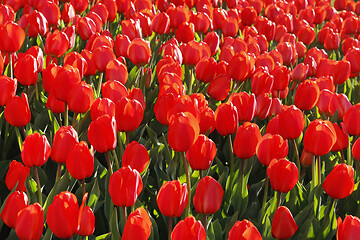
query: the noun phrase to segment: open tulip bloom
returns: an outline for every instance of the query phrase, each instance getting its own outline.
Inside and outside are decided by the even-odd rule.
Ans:
[[[117,0],[17,1],[3,0],[0,5],[0,187],[1,216],[0,239],[81,239],[134,239],[138,240],[173,239],[225,239],[327,239],[348,240],[359,239],[360,125],[360,1],[352,0],[275,0],[197,0]]]

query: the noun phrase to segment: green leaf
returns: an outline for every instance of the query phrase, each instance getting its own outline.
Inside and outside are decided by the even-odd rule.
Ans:
[[[108,233],[101,235],[95,238],[95,240],[106,240],[110,238],[111,234],[112,233]]]
[[[115,208],[113,207],[110,219],[110,223],[111,237],[113,240],[117,240],[120,239],[120,234],[118,226],[118,225],[117,208]]]

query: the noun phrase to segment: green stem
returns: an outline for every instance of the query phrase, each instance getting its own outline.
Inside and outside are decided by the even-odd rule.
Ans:
[[[330,222],[330,211],[335,209],[335,205],[336,203],[334,198],[331,198],[330,204],[328,206],[326,210],[326,214],[324,215],[324,219],[320,230],[316,239],[322,239],[323,237],[323,233],[329,224]]]
[[[188,203],[186,207],[185,213],[185,217],[188,217],[190,214],[191,195],[191,187],[190,176],[188,167],[186,159],[185,152],[181,152],[182,159],[186,175],[186,180],[188,192]]]
[[[68,120],[68,105],[65,101],[65,105],[64,120],[64,126],[68,126],[69,125]]]
[[[17,138],[20,151],[22,151],[22,145],[23,143],[21,135],[18,127],[15,127],[15,130]]]
[[[299,175],[301,170],[300,168],[301,168],[299,155],[297,145],[295,139],[292,139],[292,141],[294,148],[296,159],[296,164],[298,169]]]
[[[226,190],[227,192],[226,196],[226,200],[227,200],[229,205],[227,206],[231,206],[230,205],[231,192],[233,191],[232,186],[233,186],[234,168],[234,160],[233,149],[231,136],[229,133],[228,138],[229,151],[230,159],[230,170],[229,185],[228,185]]]
[[[84,196],[86,192],[85,183],[85,179],[83,179],[81,180],[82,188],[83,196]]]
[[[321,167],[320,156],[317,156],[317,167],[318,181],[318,185],[321,184]]]
[[[276,192],[277,198],[277,202],[276,209],[279,208],[281,201],[281,194],[283,194],[279,191]]]
[[[311,186],[311,190],[313,190],[317,184],[316,169],[316,157],[314,157],[312,163],[312,177]]]
[[[55,183],[56,182],[60,179],[61,175],[61,171],[62,165],[61,163],[58,163],[56,177]]]
[[[9,58],[10,70],[9,68],[10,72],[10,78],[13,78],[13,70],[12,57],[10,53],[9,54]]]
[[[99,78],[98,87],[97,88],[96,97],[99,98],[100,97],[101,87],[103,79],[104,72],[101,72]]]
[[[36,100],[39,101],[39,93],[37,83],[35,85],[35,92]]]
[[[203,215],[202,223],[205,230],[205,234],[207,235],[207,216],[208,215],[204,214]]]
[[[124,221],[124,227],[127,221],[126,207],[121,207],[121,211]]]
[[[171,240],[172,226],[172,217],[169,217],[168,220],[168,240]]]
[[[119,163],[117,155],[115,149],[112,150],[112,151],[114,158],[115,162],[115,166],[117,170],[120,168],[119,165]]]
[[[105,152],[106,162],[107,160],[108,169],[110,173],[111,176],[113,173],[112,167],[108,152]]]
[[[268,191],[269,183],[269,179],[267,175],[266,174],[265,184],[264,191],[264,195],[262,204],[261,213],[261,217],[260,221],[262,222],[263,216],[264,218],[265,210],[265,206],[267,201]]]
[[[341,158],[341,163],[345,163],[345,159],[343,150],[340,150]]]
[[[42,195],[41,191],[41,187],[38,173],[37,166],[35,166],[34,169],[35,177],[37,185],[38,191],[38,199],[41,206],[43,206]]]

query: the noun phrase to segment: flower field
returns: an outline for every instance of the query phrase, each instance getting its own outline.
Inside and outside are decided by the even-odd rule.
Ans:
[[[0,239],[43,240],[57,239],[136,240],[204,240],[321,239],[354,240],[360,238],[360,139],[360,1],[345,0],[77,0],[1,0],[0,9]]]

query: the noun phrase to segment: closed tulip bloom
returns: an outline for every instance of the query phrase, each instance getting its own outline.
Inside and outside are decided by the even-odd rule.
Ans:
[[[87,178],[91,176],[94,170],[94,158],[92,154],[90,152],[87,143],[83,141],[81,141],[75,145],[68,155],[67,159],[66,160],[66,166],[70,174],[73,178],[78,179],[78,180]]]
[[[317,103],[319,98],[320,91],[318,86],[316,82],[311,80],[307,80],[302,83],[300,83],[296,91],[294,101],[295,106],[302,110],[309,110],[313,108]]]
[[[188,201],[188,193],[186,184],[181,184],[179,180],[169,181],[164,183],[161,187],[157,195],[157,203],[160,210],[163,215],[167,217],[180,217],[187,205]]]
[[[195,209],[198,213],[205,214],[213,214],[218,211],[221,206],[224,191],[222,187],[215,179],[210,176],[206,176],[200,180],[196,188],[196,191],[193,200],[193,202]]]
[[[199,123],[200,129],[200,134],[205,134],[209,131],[210,133],[214,131],[215,129],[215,119],[214,115],[215,115],[214,111],[209,107],[205,107],[200,110],[200,125]]]
[[[356,240],[360,234],[360,220],[357,216],[348,215],[344,218],[343,222],[340,217],[338,218],[337,223],[337,230],[336,239],[339,240]]]
[[[28,206],[28,198],[25,192],[16,191],[12,193],[8,196],[8,197],[5,204],[0,216],[2,220],[8,227],[15,228],[16,220],[19,212],[27,206]]]
[[[216,66],[217,64],[214,58],[210,57],[211,58],[204,58],[199,61],[196,66],[195,70],[196,78],[205,83],[207,83],[211,82],[214,78],[216,71]]]
[[[127,145],[123,154],[122,159],[122,167],[129,166],[133,169],[135,169],[140,173],[142,173],[147,167],[149,163],[149,155],[146,148],[141,144],[136,141],[133,141]]]
[[[335,199],[342,199],[350,195],[354,190],[354,170],[352,166],[344,164],[337,164],[329,174],[324,181],[323,186],[325,192],[331,197]]]
[[[44,215],[43,210],[39,203],[35,203],[35,204],[27,206],[19,212],[16,220],[15,229],[16,235],[22,240],[29,240],[40,239],[42,235],[43,231],[44,223]]]
[[[14,74],[17,79],[19,83],[25,86],[28,86],[36,84],[37,80],[37,68],[38,68],[36,59],[31,55],[30,54],[26,54],[26,55],[22,57],[15,63],[14,70]]]
[[[288,154],[288,145],[287,140],[284,140],[281,136],[276,134],[274,135],[267,133],[260,139],[256,148],[256,153],[260,162],[265,166],[268,166],[273,159],[278,159],[285,158]]]
[[[3,52],[10,53],[17,52],[21,47],[22,46],[25,39],[25,31],[18,24],[13,22],[14,21],[6,21],[0,28],[0,35],[3,36],[0,42],[0,50]]]
[[[25,166],[32,167],[41,166],[46,162],[49,157],[51,153],[51,148],[49,143],[45,135],[41,135],[38,133],[34,133],[32,134],[27,136],[24,141],[23,144],[21,155],[21,157],[23,161]]]
[[[214,100],[220,101],[225,100],[228,95],[230,91],[231,85],[231,79],[228,75],[224,74],[216,76],[211,82],[210,82],[208,87],[207,92],[210,97],[216,99]]]
[[[360,118],[360,104],[358,103],[350,108],[345,114],[343,118],[343,122],[346,130],[348,134],[353,135],[360,135],[360,128],[359,124],[356,124]]]
[[[124,84],[127,82],[128,77],[128,73],[126,65],[125,65],[118,60],[116,59],[112,59],[114,60],[109,61],[107,65],[106,64],[105,77],[106,81],[116,80]]]
[[[10,99],[15,96],[16,91],[17,87],[17,80],[15,79],[10,78],[4,75],[3,75],[1,76],[0,77],[0,106],[5,106],[9,100]]]
[[[179,112],[179,113],[172,115],[169,122],[168,142],[170,147],[175,151],[182,152],[186,152],[194,143],[197,139],[200,131],[199,124],[195,117],[191,113],[187,112]]]
[[[228,103],[223,103],[218,106],[215,112],[215,118],[216,128],[219,133],[223,136],[224,136],[235,133],[237,131],[238,127],[238,117],[237,108],[230,102],[226,102]]]
[[[261,234],[260,234],[258,230],[254,225],[253,223],[248,220],[245,219],[240,222],[241,221],[237,221],[231,229],[229,233],[229,237],[228,240],[262,240]]]
[[[235,155],[241,159],[246,159],[250,158],[255,155],[257,145],[261,137],[261,133],[259,128],[255,123],[245,122],[244,124],[240,126],[236,134],[234,142],[233,150]]]
[[[88,139],[90,143],[94,148],[97,152],[104,153],[111,150],[115,149],[117,142],[116,134],[117,130],[116,125],[116,121],[114,117],[106,114],[99,117],[95,120],[90,123],[88,130]]]
[[[280,134],[284,139],[294,139],[298,138],[301,134],[304,128],[305,124],[305,120],[302,111],[292,104],[291,106],[287,107],[280,112],[279,116]]]
[[[56,98],[62,101],[67,102],[70,94],[70,89],[71,91],[72,87],[80,83],[81,79],[80,73],[79,73],[78,69],[73,67],[69,65],[67,65],[62,68],[59,71],[54,79],[52,86]]]
[[[353,145],[352,148],[352,154],[354,158],[354,159],[359,160],[360,160],[360,141],[358,138]]]
[[[129,166],[121,168],[112,174],[110,178],[109,185],[109,193],[113,202],[115,206],[122,207],[129,207],[135,204],[136,201],[143,188],[142,178],[137,170],[133,169]]]
[[[269,116],[270,110],[272,103],[273,99],[271,98],[270,97],[268,93],[264,93],[259,95],[256,97],[256,109],[255,116],[263,120]]]
[[[96,48],[93,52],[93,56],[92,58],[98,71],[101,72],[105,72],[107,65],[110,62],[116,58],[115,54],[113,51],[113,49],[107,46],[101,46],[103,47]]]
[[[333,123],[333,126],[335,130],[336,136],[336,141],[332,148],[331,147],[331,151],[340,151],[347,148],[349,144],[349,137],[344,127],[343,123],[341,123],[341,128],[337,123]]]
[[[95,229],[95,217],[93,211],[89,206],[85,206],[83,209],[81,216],[82,217],[78,216],[81,218],[80,221],[79,228],[76,234],[82,236],[88,236],[92,235]]]
[[[68,99],[67,97],[67,101],[69,108],[69,110],[74,112],[77,113],[85,113],[89,110],[94,98],[94,94],[92,86],[84,82],[80,82],[72,87],[69,92]]]
[[[271,227],[271,232],[273,237],[280,240],[283,239],[287,239],[294,235],[298,228],[298,227],[290,211],[287,207],[283,206],[280,206],[275,212],[275,213],[272,220]]]
[[[314,155],[321,156],[327,154],[335,143],[336,141],[336,134],[334,129],[331,123],[327,121],[323,121],[318,119],[316,119],[310,123],[305,133],[303,142],[305,151],[313,153]]]
[[[124,228],[124,231],[122,237],[123,240],[130,240],[135,239],[142,240],[146,240],[150,237],[152,225],[152,223],[149,216],[147,212],[144,208],[140,207],[130,214]]]
[[[22,127],[26,125],[30,122],[31,118],[31,114],[29,106],[27,94],[23,93],[21,98],[18,96],[14,96],[8,100],[5,108],[4,115],[6,121],[11,125],[17,127]]]
[[[158,34],[162,34],[166,33],[169,29],[170,25],[170,18],[165,12],[161,12],[161,13],[156,14],[152,20],[151,27],[152,31]]]
[[[101,90],[102,92],[103,98],[108,98],[116,104],[119,100],[123,98],[128,96],[128,93],[127,88],[120,82],[115,80],[113,81],[108,81],[102,84]]]
[[[258,71],[252,76],[251,81],[251,89],[253,93],[257,96],[263,93],[269,93],[272,91],[274,80],[274,76],[270,75],[267,71]]]
[[[51,204],[49,205],[46,216],[47,225],[56,237],[63,239],[68,238],[72,236],[77,232],[78,228],[78,223],[79,207],[77,199],[74,194],[67,191],[64,191],[55,196]]]
[[[51,159],[56,162],[61,163],[65,163],[68,155],[75,145],[79,142],[78,139],[78,135],[75,129],[71,126],[62,126],[56,133],[54,137],[52,150],[51,153]]]
[[[91,118],[93,121],[97,119],[99,117],[103,115],[107,114],[110,116],[115,116],[115,105],[113,101],[107,98],[96,98],[96,99],[91,106],[90,111]]]
[[[238,114],[238,118],[239,122],[248,122],[252,120],[255,114],[256,108],[256,101],[254,93],[250,95],[246,92],[241,92],[239,93],[235,93],[231,94],[228,100],[228,102],[232,102],[234,106],[236,106]]]
[[[143,120],[144,110],[142,106],[139,101],[134,99],[130,99],[126,97],[122,97],[119,101],[116,102],[115,116],[117,125],[117,131],[121,131],[128,132],[133,131],[138,128],[142,121]]]
[[[298,181],[298,170],[295,164],[283,158],[283,159],[276,160],[278,159],[273,159],[267,169],[267,174],[269,178],[271,186],[275,191],[279,191],[283,193],[287,193],[288,192],[295,186]]]
[[[46,38],[45,47],[45,53],[53,57],[59,57],[61,56],[69,49],[70,45],[69,39],[68,37],[65,33],[58,30],[56,30]]]
[[[141,66],[145,65],[149,62],[151,55],[151,50],[148,42],[144,41],[143,39],[137,38],[132,41],[128,48],[127,54],[132,63],[137,66]]]
[[[236,81],[245,81],[248,76],[248,75],[252,70],[254,66],[254,62],[248,54],[244,52],[240,52],[231,58],[231,59],[227,68],[227,71],[230,77],[234,79]]]
[[[200,221],[197,221],[194,216],[189,216],[179,222],[178,223],[174,228],[171,235],[171,239],[174,240],[181,240],[185,239],[190,240],[204,240],[206,239],[206,235],[205,230],[203,226]]]
[[[216,155],[217,150],[214,142],[206,136],[204,135],[199,135],[198,139],[195,142],[189,149],[186,153],[186,156],[189,162],[192,169],[195,170],[205,170],[209,168],[212,162]]]
[[[25,166],[20,162],[13,160],[10,164],[9,168],[6,175],[5,180],[6,185],[9,190],[12,191],[16,184],[18,184],[16,190],[21,191],[26,191],[25,181],[30,172],[30,169],[26,166]]]

